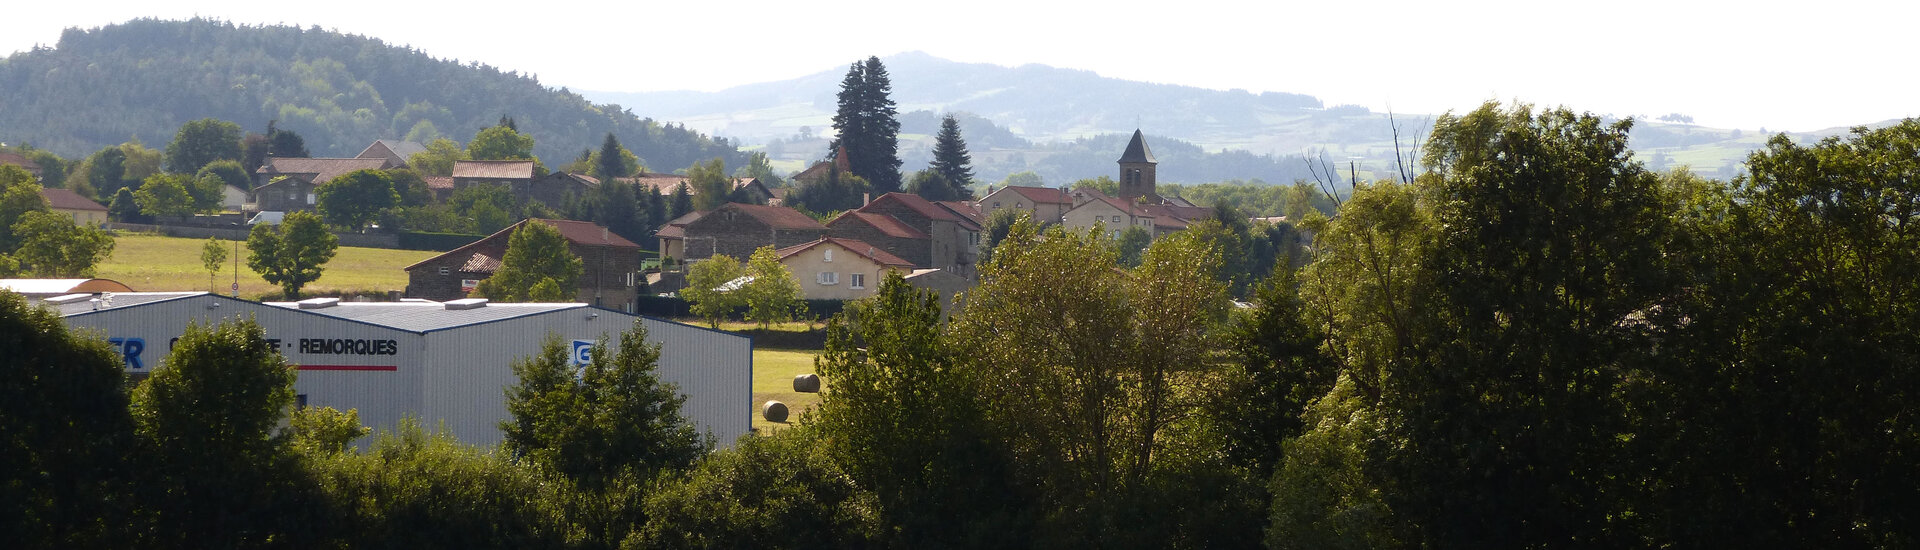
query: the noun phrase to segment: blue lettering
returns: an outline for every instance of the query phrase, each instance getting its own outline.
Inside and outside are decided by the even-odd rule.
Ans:
[[[131,369],[144,369],[143,364],[139,356],[144,350],[145,344],[143,338],[109,338],[109,343],[121,349],[125,367]]]

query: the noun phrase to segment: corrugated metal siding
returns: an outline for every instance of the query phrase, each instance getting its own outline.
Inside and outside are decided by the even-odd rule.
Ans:
[[[610,311],[573,309],[429,333],[424,346],[428,362],[423,416],[432,424],[443,421],[448,430],[465,442],[488,445],[501,441],[500,423],[509,419],[505,404],[505,389],[516,382],[511,370],[511,362],[535,354],[549,334],[557,335],[570,353],[572,340],[608,339],[610,345],[637,317]],[[650,342],[662,345],[660,376],[688,397],[682,411],[700,429],[712,434],[724,446],[748,431],[751,418],[741,405],[751,400],[751,344],[748,338],[669,322],[644,320]]]
[[[358,409],[361,423],[378,428],[392,427],[404,414],[420,410],[422,373],[420,335],[396,330],[211,295],[104,310],[66,318],[71,326],[99,330],[104,338],[140,338],[145,346],[140,355],[144,368],[128,372],[149,372],[160,366],[169,342],[183,334],[189,322],[209,323],[252,316],[262,326],[267,338],[281,340],[281,351],[290,364],[376,367],[393,366],[394,371],[372,370],[300,371],[295,387],[296,393],[306,395],[310,406],[328,406],[343,410]],[[301,338],[394,340],[396,355],[310,354],[300,352],[299,342]],[[221,304],[217,309],[206,307],[215,303]]]

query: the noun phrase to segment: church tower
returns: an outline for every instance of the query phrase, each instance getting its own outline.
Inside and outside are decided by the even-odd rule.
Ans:
[[[1118,197],[1130,201],[1143,196],[1148,197],[1150,201],[1158,201],[1155,170],[1157,162],[1144,141],[1144,135],[1137,128],[1118,163],[1120,170]]]

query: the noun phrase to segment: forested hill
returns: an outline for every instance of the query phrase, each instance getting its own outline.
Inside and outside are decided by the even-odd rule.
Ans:
[[[544,87],[536,78],[478,63],[435,58],[421,51],[362,36],[287,26],[244,26],[196,18],[189,21],[137,20],[90,30],[68,29],[54,48],[15,53],[0,63],[0,142],[27,143],[73,158],[136,137],[150,146],[163,146],[183,122],[208,117],[236,122],[251,132],[263,132],[270,120],[301,135],[314,156],[351,156],[379,137],[423,141],[442,136],[463,142],[504,115],[513,117],[519,130],[536,138],[535,154],[551,165],[567,162],[587,147],[596,147],[610,130],[651,169],[669,171],[720,156],[732,167],[743,164],[743,155],[724,138],[712,139],[682,126],[657,122],[615,105],[595,105],[569,90]]]

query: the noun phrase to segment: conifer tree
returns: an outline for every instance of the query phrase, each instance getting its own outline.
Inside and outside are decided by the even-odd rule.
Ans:
[[[851,66],[838,95],[838,109],[832,121],[839,136],[829,147],[830,155],[836,154],[844,145],[852,173],[870,182],[877,193],[893,192],[902,189],[897,137],[899,129],[895,104],[889,97],[891,86],[886,70],[877,57],[871,57],[863,63],[857,62]]]
[[[928,168],[944,176],[954,190],[957,197],[970,198],[974,174],[971,169],[971,158],[964,140],[961,136],[958,122],[953,115],[948,115],[943,118],[941,129],[937,135],[933,153],[934,159]]]

